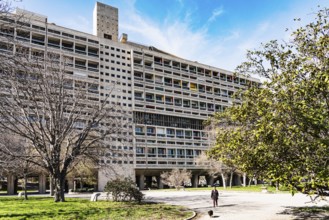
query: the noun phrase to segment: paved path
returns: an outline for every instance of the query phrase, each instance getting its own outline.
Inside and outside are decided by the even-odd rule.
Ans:
[[[306,217],[294,216],[289,213],[290,207],[315,206],[321,206],[328,205],[328,202],[322,201],[316,204],[310,203],[310,198],[303,194],[296,194],[294,197],[287,193],[282,194],[258,193],[232,192],[220,191],[219,200],[219,207],[213,208],[211,199],[210,198],[210,191],[155,191],[143,191],[146,196],[146,200],[151,201],[168,203],[169,204],[185,206],[198,212],[199,214],[197,219],[202,220],[210,219],[229,220],[277,220],[300,219],[329,219],[329,217],[319,216],[315,217],[315,216],[307,218]],[[213,210],[214,214],[213,218],[210,218],[207,213],[209,210]]]

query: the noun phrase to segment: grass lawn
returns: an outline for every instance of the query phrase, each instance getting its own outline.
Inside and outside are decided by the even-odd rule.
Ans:
[[[142,203],[142,204],[123,202],[116,202],[104,201],[90,202],[89,200],[76,198],[66,198],[66,202],[60,203],[54,203],[52,197],[38,197],[30,196],[28,201],[15,197],[0,197],[0,219],[78,219],[94,219],[129,220],[129,219],[133,220],[137,219],[154,220],[158,219],[165,220],[183,219],[192,216],[192,211],[187,211],[184,207],[166,205],[164,204],[152,204]]]
[[[253,185],[244,187],[242,186],[232,186],[232,188],[228,187],[227,186],[225,190],[223,187],[215,187],[220,191],[232,191],[251,192],[261,192],[262,190],[263,185],[261,184],[259,185]],[[200,187],[196,188],[185,188],[186,191],[194,191],[207,190],[211,190],[214,188],[212,187]],[[288,193],[289,191],[285,189],[277,191],[276,192],[276,188],[271,186],[267,186],[268,193],[269,192],[273,193],[280,192],[286,192]],[[173,188],[169,189],[163,189],[166,190],[177,190]]]

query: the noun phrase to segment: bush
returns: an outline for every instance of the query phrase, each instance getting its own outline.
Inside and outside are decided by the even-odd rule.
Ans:
[[[120,179],[118,178],[107,182],[106,187],[105,185],[104,191],[107,192],[107,195],[111,194],[112,196],[113,201],[130,201],[134,200],[140,202],[144,199],[144,194],[137,189],[134,182],[132,179],[128,178]]]

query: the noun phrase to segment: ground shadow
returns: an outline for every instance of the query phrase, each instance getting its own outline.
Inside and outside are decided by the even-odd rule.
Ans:
[[[285,210],[277,214],[290,215],[292,216],[294,220],[298,220],[313,219],[329,220],[329,206],[325,206],[321,207],[313,206],[297,207],[287,206],[289,207],[285,207]]]
[[[230,207],[238,205],[236,204],[228,204],[224,205],[219,205],[219,207]]]

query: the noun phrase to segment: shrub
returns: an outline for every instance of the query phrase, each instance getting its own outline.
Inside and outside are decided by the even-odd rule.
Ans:
[[[107,192],[107,195],[111,194],[112,196],[113,201],[130,201],[134,200],[140,202],[144,199],[144,194],[137,189],[133,180],[129,178],[126,178],[122,179],[118,178],[113,180],[108,181],[104,189],[105,192]]]

